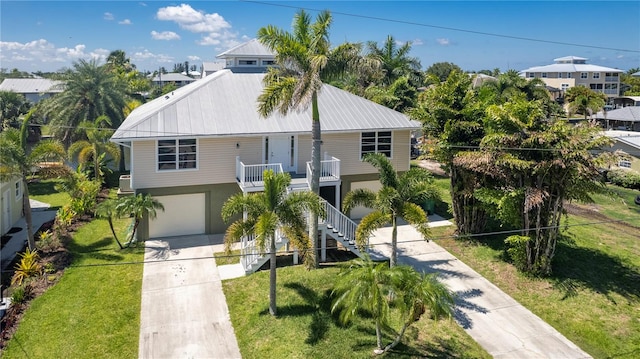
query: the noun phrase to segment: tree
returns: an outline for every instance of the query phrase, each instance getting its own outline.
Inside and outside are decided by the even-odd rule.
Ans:
[[[85,131],[87,140],[80,140],[75,142],[69,147],[68,152],[69,158],[72,159],[77,156],[78,162],[81,168],[86,167],[92,160],[95,180],[102,184],[104,177],[104,170],[101,161],[106,165],[105,156],[108,153],[114,160],[119,161],[120,157],[120,147],[114,143],[109,141],[111,135],[111,131],[106,130],[102,127],[110,124],[109,119],[105,116],[100,116],[93,122],[85,121],[80,124],[78,130]]]
[[[11,127],[19,128],[19,116],[26,114],[32,105],[27,101],[23,95],[12,91],[0,91],[0,131],[6,128]]]
[[[120,249],[125,248],[119,240],[114,227],[113,222],[113,218],[121,217],[117,210],[118,201],[111,199],[107,199],[98,205],[96,209],[96,214],[99,218],[103,218],[107,220],[111,231],[113,236]],[[119,200],[123,202],[123,197]]]
[[[93,121],[103,114],[109,118],[113,127],[117,128],[124,118],[122,111],[128,98],[126,88],[126,84],[110,71],[108,66],[100,66],[96,60],[87,61],[81,60],[73,64],[73,70],[66,74],[64,81],[64,91],[43,102],[43,110],[45,115],[50,118],[54,135],[66,143],[71,143],[73,130],[83,121]]]
[[[586,87],[580,86],[576,86],[568,89],[566,93],[565,99],[568,104],[570,114],[571,113],[579,113],[584,115],[585,121],[588,117],[588,116],[602,109],[607,100],[607,96],[602,93],[594,91]]]
[[[319,198],[314,192],[294,192],[287,195],[287,189],[291,181],[290,175],[286,173],[275,174],[272,170],[264,171],[264,192],[247,194],[239,193],[231,197],[224,203],[221,211],[223,219],[228,222],[233,216],[243,213],[243,218],[235,221],[227,229],[224,239],[227,251],[229,251],[232,243],[238,241],[245,236],[254,236],[258,247],[263,251],[268,251],[270,258],[270,298],[269,311],[272,316],[277,315],[276,300],[276,237],[279,230],[286,236],[294,247],[300,249],[303,254],[303,258],[308,265],[316,258],[306,255],[310,245],[310,240],[305,231],[306,227],[305,216],[307,211],[320,214],[322,208]]]
[[[341,272],[338,277],[332,293],[335,298],[332,304],[332,312],[338,312],[340,321],[347,324],[362,309],[367,311],[375,321],[377,345],[374,354],[382,354],[395,347],[401,340],[407,328],[413,323],[417,321],[427,312],[435,319],[451,317],[454,304],[453,296],[446,286],[438,281],[435,276],[417,272],[413,267],[404,265],[389,267],[385,262],[375,263],[368,258],[354,260],[351,265]],[[393,306],[399,314],[402,325],[393,342],[384,346],[382,340],[382,333],[384,328],[389,328],[389,321]]]
[[[278,66],[269,68],[263,80],[265,87],[258,99],[258,110],[262,117],[267,117],[276,111],[285,116],[291,110],[301,111],[311,106],[312,140],[311,191],[319,195],[319,186],[321,155],[321,134],[320,115],[318,107],[318,95],[322,88],[323,82],[341,78],[348,70],[354,68],[360,61],[359,52],[361,47],[347,43],[330,50],[329,30],[332,20],[330,13],[326,11],[319,13],[313,25],[309,15],[302,10],[294,16],[292,33],[288,32],[271,25],[258,29],[258,40],[268,48],[276,53],[275,60]],[[309,234],[313,241],[313,257],[317,257],[318,217],[316,212],[310,220]]]
[[[157,210],[161,210],[164,211],[164,206],[149,194],[138,193],[137,195],[123,197],[121,201],[119,201],[115,207],[115,212],[120,215],[128,215],[132,217],[134,221],[134,224],[130,236],[129,243],[134,242],[137,229],[142,219],[147,215],[149,219],[154,219],[157,215]]]
[[[435,76],[439,81],[437,82],[442,82],[446,80],[449,76],[452,71],[464,72],[459,66],[449,62],[439,62],[435,63],[428,67],[424,74],[427,76]]]
[[[0,180],[5,180],[12,179],[17,177],[21,179],[23,195],[23,209],[27,226],[27,237],[28,245],[31,250],[35,250],[35,244],[33,224],[29,196],[28,182],[27,178],[31,173],[33,168],[43,161],[63,161],[66,153],[62,144],[58,141],[53,140],[43,141],[39,143],[30,151],[28,149],[26,139],[28,131],[29,121],[33,112],[33,110],[26,115],[22,125],[21,130],[13,129],[8,129],[0,133]]]
[[[411,43],[407,42],[399,47],[393,36],[389,35],[382,46],[379,48],[377,43],[373,41],[366,42],[368,51],[367,57],[373,58],[380,62],[384,76],[383,79],[383,85],[388,86],[395,82],[399,78],[403,76],[408,77],[409,81],[413,86],[418,87],[422,82],[420,73],[421,67],[420,61],[415,57],[410,57],[409,53],[411,50]]]
[[[372,153],[364,156],[363,160],[378,169],[382,188],[376,193],[368,189],[358,189],[348,192],[343,201],[343,210],[348,213],[354,206],[362,205],[374,209],[374,211],[365,216],[358,225],[356,229],[356,241],[359,247],[364,247],[372,232],[388,224],[392,224],[392,240],[391,244],[392,252],[390,264],[393,268],[397,263],[397,218],[402,218],[417,229],[426,240],[429,233],[428,220],[424,210],[419,206],[429,200],[435,200],[438,196],[437,190],[434,186],[431,174],[422,168],[412,168],[401,174],[397,174],[390,161],[384,154]]]
[[[366,89],[364,93],[364,97],[384,106],[400,112],[403,112],[415,105],[418,90],[410,84],[408,78],[403,76],[398,79],[388,87],[375,86],[371,86]]]
[[[632,68],[625,72],[620,75],[621,87],[621,93],[625,96],[640,96],[640,78],[638,75],[634,76],[633,75],[640,72],[640,67],[635,67],[637,68]]]

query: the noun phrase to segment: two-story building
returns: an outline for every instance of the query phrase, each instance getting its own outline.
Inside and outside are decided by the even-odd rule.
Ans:
[[[155,219],[141,224],[140,239],[193,234],[220,234],[227,229],[220,212],[223,203],[232,195],[239,192],[249,193],[263,190],[262,174],[265,169],[290,173],[293,179],[290,190],[308,190],[310,181],[311,142],[311,109],[289,112],[286,116],[275,113],[264,119],[257,111],[257,100],[263,89],[263,80],[266,67],[274,65],[274,55],[254,39],[218,56],[226,61],[226,68],[134,109],[110,139],[125,146],[130,153],[130,189],[136,193],[150,193],[166,207]],[[322,133],[321,196],[325,199],[329,217],[342,221],[338,223],[326,223],[322,233],[329,227],[340,234],[347,247],[353,242],[353,228],[336,230],[347,216],[339,212],[341,200],[348,191],[357,188],[376,188],[379,174],[374,167],[360,160],[364,154],[374,152],[385,153],[398,171],[409,170],[411,132],[419,128],[419,124],[400,113],[325,83],[319,94],[318,100]],[[363,212],[353,211],[352,216],[362,216]]]
[[[587,64],[587,58],[572,56],[567,56],[554,59],[554,64],[533,67],[520,71],[519,74],[527,79],[538,78],[545,82],[549,86],[564,91],[571,87],[578,86],[583,86],[604,94],[608,97],[611,103],[612,99],[618,97],[620,92],[620,74],[625,71],[617,69],[600,66],[591,64]]]

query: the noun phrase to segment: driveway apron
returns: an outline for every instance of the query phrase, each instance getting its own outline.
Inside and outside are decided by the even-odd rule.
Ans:
[[[147,241],[143,274],[139,346],[139,358],[241,358],[240,353],[230,318],[217,267],[212,257],[214,243],[208,235],[195,235]]]

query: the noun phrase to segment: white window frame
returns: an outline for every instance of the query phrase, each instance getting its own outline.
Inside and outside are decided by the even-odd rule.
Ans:
[[[389,159],[393,159],[393,138],[394,134],[393,131],[361,131],[360,146],[360,158],[362,159],[365,154],[370,153],[384,153]],[[373,140],[375,141],[366,143],[362,142],[365,140],[365,134],[374,134]],[[380,142],[380,139],[388,139],[389,139],[388,145],[390,150],[380,150],[380,146],[386,146],[388,142]],[[373,145],[374,147],[373,151],[369,150],[363,152],[363,146],[369,146]],[[382,133],[384,134],[389,133],[389,136],[384,135],[382,138],[380,135]],[[370,139],[372,137],[366,137]]]
[[[542,72],[541,75],[542,78],[547,78],[547,73],[546,72]]]
[[[527,75],[528,78],[535,78],[535,73],[533,72],[528,72]]]
[[[264,66],[274,66],[275,64],[275,60],[271,60],[270,59],[266,60],[261,60],[261,65]]]
[[[586,72],[581,72],[580,78],[583,79],[587,79],[588,77],[588,73]]]
[[[168,138],[164,139],[160,139],[156,140],[156,147],[155,145],[156,157],[155,166],[156,172],[162,173],[171,172],[175,172],[194,171],[198,170],[199,164],[199,142],[197,138]],[[173,152],[175,159],[174,161],[164,161],[165,165],[175,161],[175,168],[160,168],[160,143],[163,141],[174,141],[175,152]],[[186,153],[189,154],[195,154],[195,160],[180,160],[180,146],[194,146],[189,144],[181,144],[180,141],[195,141],[195,153]],[[195,162],[195,168],[180,168],[180,163]],[[161,154],[164,156],[171,156],[173,153]],[[171,147],[166,145],[165,145],[161,147]]]
[[[600,74],[599,72],[596,72],[592,73],[592,78],[594,79],[598,79],[600,78]]]
[[[572,74],[573,73],[569,72],[565,75],[567,75],[567,78],[572,78]]]
[[[244,58],[240,58],[236,61],[238,61],[238,66],[241,67],[253,67],[258,66],[259,61],[256,59]],[[240,62],[255,62],[252,64],[243,64]]]
[[[627,160],[620,160],[618,164],[618,167],[625,168],[631,168],[631,162]]]
[[[557,73],[557,78],[562,78],[563,76],[564,75],[560,72]]]
[[[22,185],[20,180],[15,182],[14,191],[15,196],[15,200],[18,201],[20,198],[21,200],[22,192]]]

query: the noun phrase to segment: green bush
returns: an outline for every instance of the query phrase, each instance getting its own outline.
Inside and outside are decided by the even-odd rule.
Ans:
[[[25,302],[32,298],[33,294],[33,289],[31,285],[27,284],[28,285],[21,285],[16,287],[12,293],[11,298],[11,303],[15,305],[24,303]]]
[[[515,266],[520,270],[525,271],[528,265],[527,262],[527,258],[526,249],[527,243],[531,238],[527,236],[513,235],[506,238],[504,242],[508,245],[506,250],[509,257]]]
[[[632,189],[640,189],[640,174],[626,170],[619,169],[617,170],[612,170],[607,173],[607,180],[613,184],[622,187]]]

